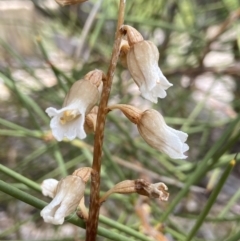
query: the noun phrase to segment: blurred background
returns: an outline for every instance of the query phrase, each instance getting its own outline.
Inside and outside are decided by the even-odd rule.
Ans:
[[[166,203],[134,195],[114,195],[101,207],[101,214],[115,221],[140,232],[154,240],[167,241],[187,240],[197,220],[200,224],[191,240],[240,240],[239,232],[240,210],[240,157],[236,158],[237,163],[225,181],[224,174],[235,154],[240,151],[239,131],[240,89],[240,4],[238,0],[142,0],[134,1],[126,0],[125,23],[135,27],[145,38],[154,42],[160,51],[159,65],[164,74],[173,85],[167,92],[167,97],[154,105],[141,97],[138,89],[127,70],[119,62],[114,79],[109,104],[121,103],[130,104],[143,110],[153,108],[161,112],[169,126],[189,134],[187,142],[190,147],[187,160],[173,160],[148,146],[140,136],[135,125],[131,123],[118,111],[114,111],[108,115],[105,132],[101,188],[102,192],[106,191],[118,182],[127,179],[144,178],[152,183],[162,181],[169,187],[170,199]],[[90,0],[81,4],[63,8],[53,0],[0,0],[0,179],[21,190],[47,202],[51,201],[18,179],[17,173],[39,184],[46,178],[60,179],[80,167],[91,166],[94,135],[90,135],[83,140],[56,142],[52,136],[49,127],[50,119],[44,111],[48,107],[60,108],[66,93],[74,81],[80,79],[88,72],[96,68],[107,72],[114,39],[118,9],[118,0]],[[67,222],[60,227],[44,223],[39,214],[39,210],[0,191],[0,240],[84,240],[85,231]],[[209,196],[220,184],[224,185],[219,195],[209,202]],[[212,205],[207,217],[198,221],[206,204]],[[85,204],[89,205],[89,184],[86,191]],[[104,224],[100,222],[101,226],[107,228],[112,232],[120,232]],[[191,186],[181,198],[179,192],[187,189],[186,184]],[[99,240],[109,240],[100,237]]]

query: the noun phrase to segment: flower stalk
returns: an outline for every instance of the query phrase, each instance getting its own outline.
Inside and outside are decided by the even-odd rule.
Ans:
[[[110,63],[105,81],[103,81],[103,89],[100,100],[97,121],[94,143],[93,161],[92,168],[93,170],[92,175],[90,200],[89,213],[89,218],[87,223],[86,232],[86,241],[92,241],[96,240],[97,231],[100,205],[99,202],[100,198],[99,194],[100,190],[100,182],[101,160],[103,143],[105,123],[107,114],[106,109],[110,93],[113,78],[117,63],[118,60],[122,34],[120,31],[121,26],[123,25],[124,19],[125,0],[120,0],[119,10],[118,17],[118,21],[116,31],[114,44]]]

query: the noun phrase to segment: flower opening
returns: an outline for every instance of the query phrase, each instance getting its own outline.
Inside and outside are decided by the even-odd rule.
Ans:
[[[102,75],[103,73],[99,70],[95,70],[88,73],[83,80],[76,81],[72,86],[65,98],[62,109],[58,110],[52,107],[46,108],[46,113],[51,117],[52,117],[50,125],[53,135],[58,141],[62,141],[65,136],[70,140],[74,140],[77,136],[80,139],[85,139],[86,135],[84,128],[85,117],[90,111],[98,101],[100,94],[100,90],[102,87]]]

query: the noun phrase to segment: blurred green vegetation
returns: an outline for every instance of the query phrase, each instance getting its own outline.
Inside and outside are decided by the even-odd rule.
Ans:
[[[110,103],[121,103],[130,104],[142,109],[153,108],[162,113],[168,125],[189,134],[187,142],[190,147],[187,160],[173,160],[149,147],[141,138],[135,126],[131,123],[118,111],[114,111],[108,115],[105,133],[101,186],[102,192],[106,191],[115,184],[125,179],[145,178],[151,182],[164,182],[169,186],[170,199],[166,204],[134,195],[113,195],[101,208],[99,240],[167,240],[172,241],[199,240],[239,240],[240,185],[240,157],[236,158],[236,165],[230,162],[240,150],[239,132],[240,122],[240,54],[239,50],[240,38],[240,5],[238,0],[214,0],[208,1],[192,0],[140,0],[136,1],[126,0],[125,23],[131,25],[140,31],[146,39],[153,41],[160,50],[159,64],[164,74],[173,85],[167,92],[167,97],[154,105],[141,97],[128,72],[119,63],[112,88]],[[71,173],[79,167],[92,165],[93,134],[82,140],[57,142],[52,138],[49,127],[50,119],[44,111],[49,106],[60,108],[66,93],[74,81],[82,78],[87,72],[96,68],[107,71],[112,49],[118,8],[118,0],[88,1],[82,4],[69,7],[55,6],[53,1],[22,1],[0,1],[0,144],[0,191],[0,240],[84,240],[84,231],[68,224],[58,227],[43,223],[37,208],[42,208],[45,204],[40,200],[51,201],[41,195],[39,185],[46,177],[59,179]],[[83,228],[83,223],[72,216],[70,221]],[[89,185],[86,191],[85,201],[88,207],[89,197]],[[24,205],[24,201],[32,205]]]

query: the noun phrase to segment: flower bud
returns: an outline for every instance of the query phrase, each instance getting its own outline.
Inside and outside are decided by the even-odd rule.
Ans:
[[[141,119],[137,125],[140,134],[147,143],[152,147],[168,155],[174,159],[183,159],[188,158],[183,153],[187,151],[190,147],[185,143],[184,143],[187,139],[188,135],[181,131],[176,130],[168,126],[165,122],[161,114],[155,110],[151,109],[143,112],[141,116]]]
[[[98,101],[100,96],[100,91],[102,84],[103,72],[99,70],[95,70],[90,72],[85,76],[83,80],[79,80],[74,83],[64,99],[63,108],[59,110],[52,107],[47,108],[46,111],[49,116],[52,117],[50,125],[54,137],[59,141],[63,140],[65,135],[70,141],[77,137],[83,140],[86,136],[84,129],[85,115],[87,115],[93,107]]]
[[[84,128],[84,129],[86,132],[87,133],[95,132],[96,128],[97,118],[98,110],[98,106],[94,106],[92,110],[87,115],[85,119]]]
[[[138,86],[140,90],[143,97],[157,104],[157,98],[165,98],[167,94],[165,90],[172,86],[163,74],[161,70],[158,65],[159,56],[159,52],[156,46],[150,41],[145,41],[137,30],[125,24],[121,29],[126,33],[128,41],[130,48],[127,52],[127,63],[128,69],[133,79]]]
[[[64,220],[64,218],[73,212],[77,207],[84,194],[85,187],[85,183],[80,177],[76,176],[70,175],[58,182],[55,195],[52,201],[42,210],[40,214],[43,218],[45,222],[50,223],[57,225],[63,224]]]
[[[123,40],[122,39],[120,47],[120,51],[119,58],[121,63],[123,67],[128,68],[127,63],[127,54],[130,48],[130,46],[129,46],[127,41]]]

